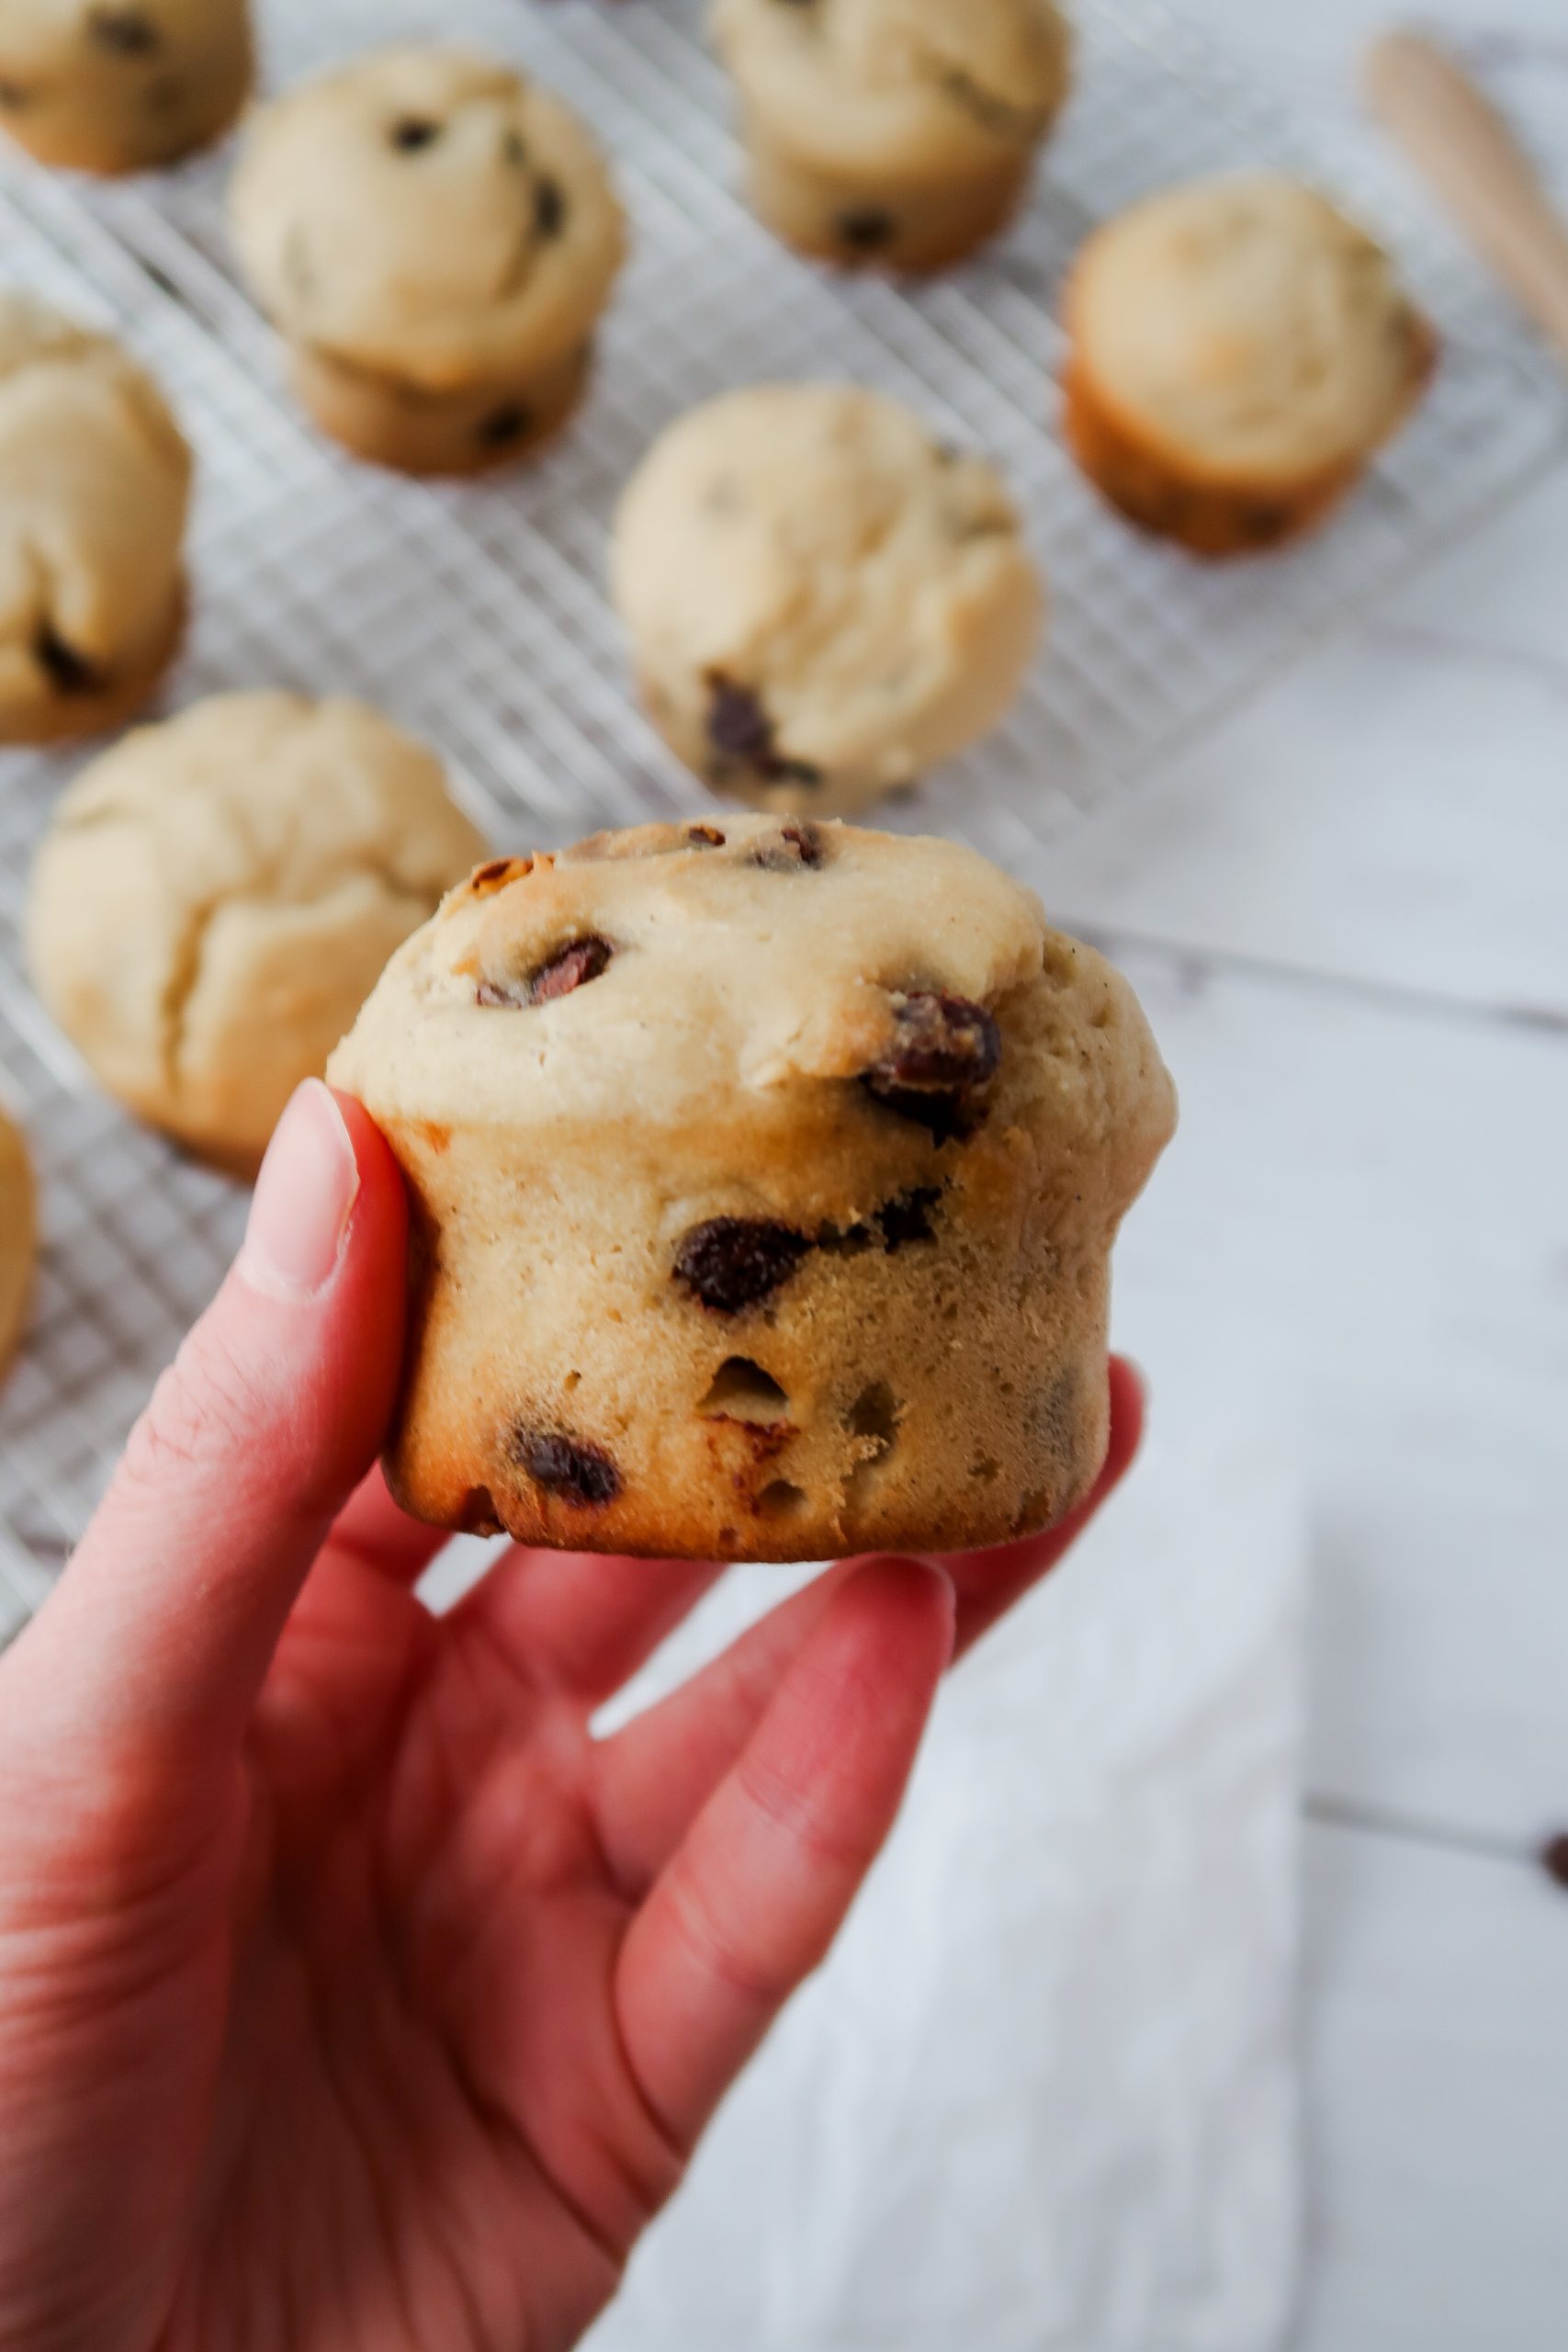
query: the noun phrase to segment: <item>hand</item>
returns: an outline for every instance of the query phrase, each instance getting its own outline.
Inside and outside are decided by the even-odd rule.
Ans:
[[[1074,1530],[966,1560],[846,1563],[776,1610],[716,1663],[610,1740],[594,1741],[588,1721],[718,1575],[713,1566],[513,1553],[446,1620],[434,1621],[412,1591],[439,1539],[401,1517],[369,1468],[389,1417],[400,1350],[405,1207],[396,1166],[361,1109],[313,1084],[296,1097],[268,1156],[237,1266],[152,1397],[97,1518],[46,1608],[0,1664],[0,2347],[17,2352],[558,2352],[611,2298],[637,2234],[672,2189],[711,2111],[791,1992],[821,1958],[892,1823],[942,1670],[1058,1556]],[[1110,1487],[1137,1442],[1137,1384],[1116,1366]]]

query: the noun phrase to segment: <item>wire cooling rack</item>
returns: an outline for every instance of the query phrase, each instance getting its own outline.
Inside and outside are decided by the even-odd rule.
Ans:
[[[1055,827],[1265,682],[1320,633],[1542,471],[1563,450],[1568,408],[1542,359],[1481,279],[1353,141],[1306,141],[1180,28],[1144,0],[1079,0],[1079,91],[1049,148],[1032,210],[994,251],[928,286],[838,277],[785,254],[746,214],[726,89],[688,0],[277,0],[264,10],[269,87],[378,40],[459,36],[517,59],[563,92],[601,131],[635,217],[637,253],[608,323],[592,406],[537,468],[466,488],[406,483],[353,465],[312,436],[281,396],[272,341],[231,277],[221,221],[224,154],[159,177],[102,187],[16,163],[0,168],[6,273],[124,335],[164,381],[200,452],[194,631],[166,702],[261,683],[364,694],[437,745],[497,845],[538,844],[690,807],[701,789],[673,765],[634,706],[602,584],[615,494],[653,434],[685,407],[739,380],[818,374],[871,381],[919,404],[942,432],[991,451],[1017,488],[1054,587],[1050,651],[1002,732],[889,811],[888,822],[958,833],[1027,876]],[[1209,570],[1135,537],[1083,486],[1055,437],[1055,296],[1078,240],[1096,220],[1156,186],[1203,170],[1265,161],[1296,166],[1342,192],[1394,248],[1444,334],[1445,365],[1424,411],[1328,533],[1295,552]],[[30,853],[73,759],[12,754],[0,759],[0,1088],[26,1117],[39,1168],[47,1244],[28,1347],[0,1397],[0,1639],[37,1602],[83,1525],[131,1419],[233,1250],[243,1210],[238,1193],[133,1126],[103,1097],[30,996],[18,966],[17,933]]]

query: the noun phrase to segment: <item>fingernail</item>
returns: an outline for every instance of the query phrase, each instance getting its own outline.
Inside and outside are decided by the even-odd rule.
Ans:
[[[273,1135],[257,1182],[237,1268],[254,1287],[291,1297],[310,1298],[323,1289],[336,1270],[360,1185],[353,1142],[333,1095],[321,1080],[310,1080],[297,1089]]]

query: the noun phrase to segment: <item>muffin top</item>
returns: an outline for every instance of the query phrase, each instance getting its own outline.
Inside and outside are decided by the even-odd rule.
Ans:
[[[625,255],[625,220],[599,151],[583,125],[561,101],[502,63],[457,51],[409,45],[375,51],[304,84],[258,112],[230,192],[232,234],[252,288],[284,334],[340,360],[441,391],[567,354],[590,333]]]
[[[684,415],[657,441],[624,494],[616,523],[612,590],[649,684],[671,695],[700,694],[719,782],[724,763],[810,786],[841,769],[902,779],[958,749],[996,715],[976,705],[999,669],[1012,688],[1039,636],[1043,589],[1022,538],[1019,514],[991,465],[936,441],[925,423],[890,397],[854,387],[773,384],[727,394]]]
[[[0,291],[0,708],[16,708],[103,684],[127,650],[165,632],[179,575],[192,470],[190,451],[159,390],[115,341],[69,321],[28,295]]]
[[[247,26],[249,0],[6,0],[0,10],[0,60],[7,74],[85,73],[96,94],[141,105],[156,100],[161,78],[213,51],[227,51]],[[48,102],[57,92],[47,81],[26,93],[25,100]],[[175,107],[181,95],[176,84],[166,90],[165,104]]]
[[[713,35],[746,100],[800,162],[873,181],[883,172],[911,178],[984,169],[1006,153],[1032,147],[1065,99],[1070,66],[1070,40],[1065,18],[1052,0],[715,0]]]
[[[28,962],[39,994],[110,1086],[180,1131],[263,1143],[295,1080],[320,1067],[392,950],[483,849],[482,838],[448,797],[440,762],[375,711],[356,702],[259,691],[215,696],[162,724],[136,729],[89,765],[64,795],[37,857],[26,916]]]
[[[830,1216],[842,1201],[897,1187],[957,1149],[1032,1149],[1015,1130],[1050,1135],[1058,1165],[1099,1168],[1085,1221],[1120,1215],[1171,1125],[1170,1087],[1131,989],[1097,955],[1049,931],[1035,898],[971,850],[944,841],[747,815],[595,836],[559,854],[516,858],[482,868],[397,953],[330,1071],[382,1121],[419,1122],[436,1131],[553,1132],[563,1147],[596,1137],[606,1161],[650,1159],[670,1189],[698,1181],[710,1201],[716,1178]]]
[[[35,1250],[35,1191],[30,1161],[22,1134],[0,1105],[0,1373],[4,1372],[19,1333],[30,1284]]]
[[[1185,463],[1224,475],[1260,477],[1331,469],[1376,447],[1399,422],[1431,360],[1431,333],[1403,292],[1387,254],[1315,190],[1284,175],[1255,173],[1200,181],[1151,198],[1106,225],[1086,244],[1074,272],[1066,306],[1077,359],[1098,397]]]

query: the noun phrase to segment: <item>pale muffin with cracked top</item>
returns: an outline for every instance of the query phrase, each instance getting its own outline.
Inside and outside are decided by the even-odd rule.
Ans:
[[[240,1176],[252,1176],[295,1085],[321,1071],[389,957],[484,848],[480,835],[449,797],[435,755],[364,704],[274,691],[217,695],[157,726],[137,729],[89,765],[64,794],[34,863],[25,922],[28,962],[37,992],[107,1089],[198,1156]]]
[[[1051,0],[716,0],[711,17],[714,39],[735,83],[741,106],[755,209],[780,237],[803,252],[843,263],[925,271],[956,261],[1005,227],[1026,195],[1038,148],[1068,94],[1071,50],[1067,22]]]
[[[260,110],[251,124],[229,197],[232,233],[245,279],[288,344],[296,388],[322,429],[360,457],[412,473],[470,474],[535,453],[562,427],[585,394],[597,328],[626,253],[626,221],[603,156],[584,124],[558,97],[502,62],[462,51],[411,44],[371,52],[301,84]]]
[[[611,582],[650,717],[678,756],[716,788],[767,809],[852,813],[969,748],[1003,719],[1040,647],[1046,595],[1014,502],[990,461],[947,444],[902,402],[863,388],[822,383],[750,386],[689,411],[657,440],[623,495],[615,528]]]

